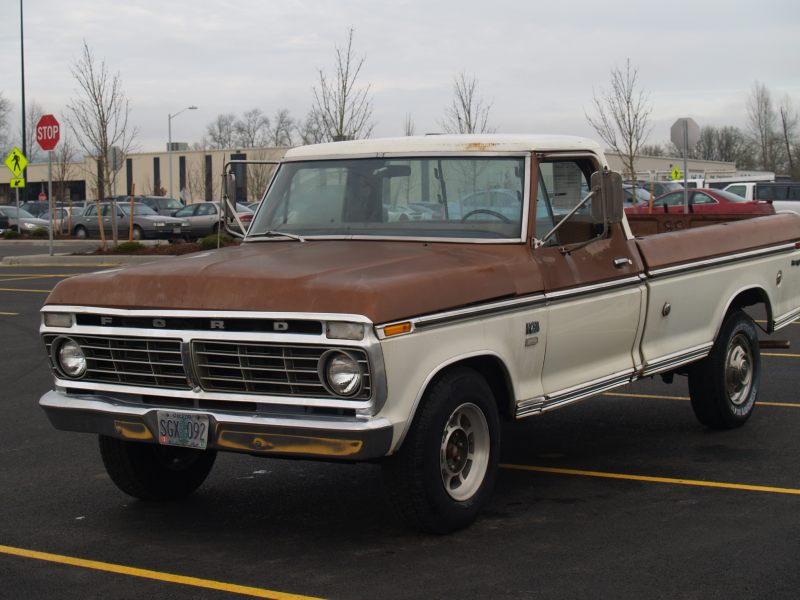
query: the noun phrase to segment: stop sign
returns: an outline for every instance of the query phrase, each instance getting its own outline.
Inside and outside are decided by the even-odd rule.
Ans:
[[[41,193],[40,193],[38,197],[39,201],[46,201],[47,199],[47,195],[43,192]]]
[[[37,141],[42,149],[46,151],[53,150],[57,144],[60,138],[60,126],[53,115],[43,115],[36,127],[36,135]]]

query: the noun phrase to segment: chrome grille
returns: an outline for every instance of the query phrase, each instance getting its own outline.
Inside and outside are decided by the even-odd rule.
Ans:
[[[201,388],[208,391],[314,397],[325,398],[336,398],[323,387],[317,371],[319,360],[329,347],[259,343],[244,343],[213,341],[195,341],[192,346],[196,372]],[[360,393],[352,399],[362,400],[371,397],[371,385],[367,356],[362,350],[350,348],[359,358],[359,362],[365,375],[365,383]]]
[[[81,381],[185,390],[190,388],[181,359],[181,340],[165,339],[76,335],[68,336],[81,346],[87,359],[87,371]],[[58,373],[57,367],[53,362],[51,348],[54,341],[60,336],[46,333],[44,340],[51,362],[51,367]]]

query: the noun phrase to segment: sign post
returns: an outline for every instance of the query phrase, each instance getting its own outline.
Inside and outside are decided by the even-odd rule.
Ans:
[[[698,124],[691,118],[680,118],[672,126],[670,130],[672,143],[678,148],[683,147],[684,165],[684,172],[683,176],[684,184],[684,214],[688,214],[689,210],[688,205],[688,146],[694,147],[699,142],[700,136],[700,129]]]
[[[52,190],[52,151],[57,144],[60,138],[60,125],[53,115],[43,115],[36,126],[36,135],[37,141],[42,149],[48,152],[48,188],[49,206],[51,218],[50,235],[49,234],[50,245],[50,256],[53,256],[53,240],[55,225],[55,214]]]

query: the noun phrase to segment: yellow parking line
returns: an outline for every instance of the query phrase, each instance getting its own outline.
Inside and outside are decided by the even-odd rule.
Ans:
[[[0,288],[0,291],[9,291],[30,292],[42,292],[49,293],[53,290],[34,290],[20,289],[16,289]]]
[[[764,356],[774,356],[795,357],[800,357],[800,354],[792,354],[772,353],[766,353],[762,352],[761,355]]]
[[[633,480],[687,485],[755,491],[800,495],[800,490],[796,489],[768,487],[692,480],[654,477],[598,472],[519,465],[505,464],[499,464],[501,468],[542,472],[596,477],[629,480]]]
[[[321,600],[315,598],[225,583],[191,577],[182,576],[136,568],[93,561],[5,546],[0,545],[0,553],[19,556],[120,574],[199,587],[276,600]]]
[[[676,397],[670,396],[650,395],[630,394],[609,392],[602,394],[608,396],[614,396],[638,398],[667,399],[681,400],[686,401],[691,399],[688,397]],[[761,405],[773,406],[794,407],[800,408],[800,403],[778,403],[757,401],[756,404]]]
[[[12,315],[16,316],[20,314],[18,313],[4,312],[0,312],[0,315]]]

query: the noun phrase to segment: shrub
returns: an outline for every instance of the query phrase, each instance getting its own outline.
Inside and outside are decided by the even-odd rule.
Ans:
[[[21,234],[17,231],[13,230],[7,230],[4,234],[4,239],[14,239],[19,238]]]
[[[127,241],[119,244],[114,250],[117,253],[122,253],[131,252],[143,249],[147,246],[135,241]]]
[[[34,237],[45,237],[49,236],[49,235],[48,231],[42,228],[37,228],[32,231],[30,235]]]
[[[205,238],[200,241],[199,246],[201,250],[205,250],[216,249],[218,244],[217,239],[219,235],[212,235]],[[220,248],[229,244],[234,240],[229,236],[224,234],[220,236]]]

